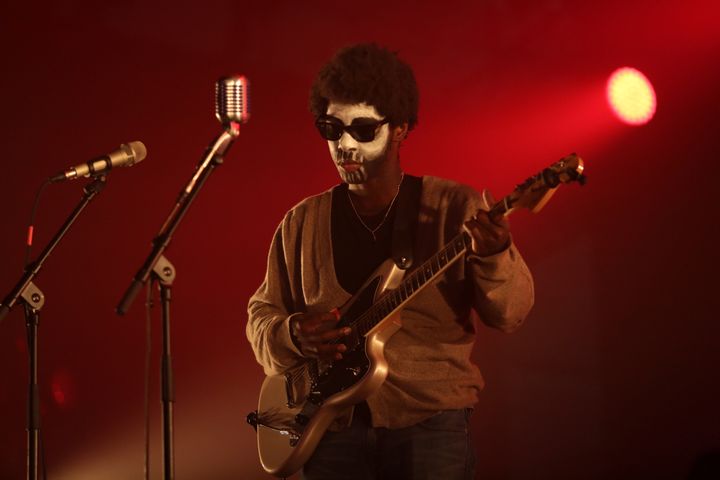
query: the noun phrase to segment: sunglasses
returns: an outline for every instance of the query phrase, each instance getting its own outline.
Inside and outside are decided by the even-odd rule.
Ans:
[[[316,120],[315,124],[320,134],[325,140],[336,141],[340,139],[344,132],[348,132],[356,141],[363,143],[374,141],[378,128],[382,125],[390,121],[387,119],[371,123],[357,124],[346,126],[339,120],[333,117],[321,117]]]

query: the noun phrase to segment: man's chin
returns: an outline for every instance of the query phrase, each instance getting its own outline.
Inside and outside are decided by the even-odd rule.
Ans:
[[[350,172],[346,171],[340,167],[339,169],[339,173],[342,181],[349,184],[360,184],[365,183],[366,179],[365,171],[361,170],[352,171]]]

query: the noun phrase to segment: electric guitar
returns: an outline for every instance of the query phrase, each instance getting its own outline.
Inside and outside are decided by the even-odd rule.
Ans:
[[[384,345],[401,327],[400,313],[404,305],[438,277],[470,248],[472,238],[464,231],[445,245],[442,249],[405,277],[405,271],[397,267],[391,258],[386,260],[347,303],[340,308],[338,328],[348,326],[353,330],[349,335],[335,341],[348,347],[341,360],[326,363],[312,358],[299,367],[284,374],[267,376],[261,388],[258,410],[248,415],[248,422],[256,428],[260,462],[267,473],[280,477],[286,477],[299,470],[312,454],[327,428],[346,408],[362,401],[378,389],[387,377],[389,367],[384,356]],[[556,191],[556,187],[562,183],[585,182],[583,159],[572,153],[516,187],[513,192],[491,207],[490,213],[507,215],[517,208],[526,208],[537,213]]]

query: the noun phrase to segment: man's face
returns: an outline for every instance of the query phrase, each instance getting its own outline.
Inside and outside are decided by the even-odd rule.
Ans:
[[[374,177],[387,157],[390,135],[390,130],[388,122],[377,127],[374,139],[368,142],[360,142],[351,136],[349,132],[344,131],[338,141],[328,140],[328,146],[333,160],[343,181],[350,184],[361,184]],[[384,119],[374,107],[365,103],[353,104],[330,102],[327,111],[327,116],[339,120],[344,126],[368,124],[376,124]]]

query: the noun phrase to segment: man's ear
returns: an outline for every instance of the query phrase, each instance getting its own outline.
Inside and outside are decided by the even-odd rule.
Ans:
[[[408,123],[406,122],[397,126],[392,129],[392,141],[396,142],[400,142],[405,139],[408,133]]]

